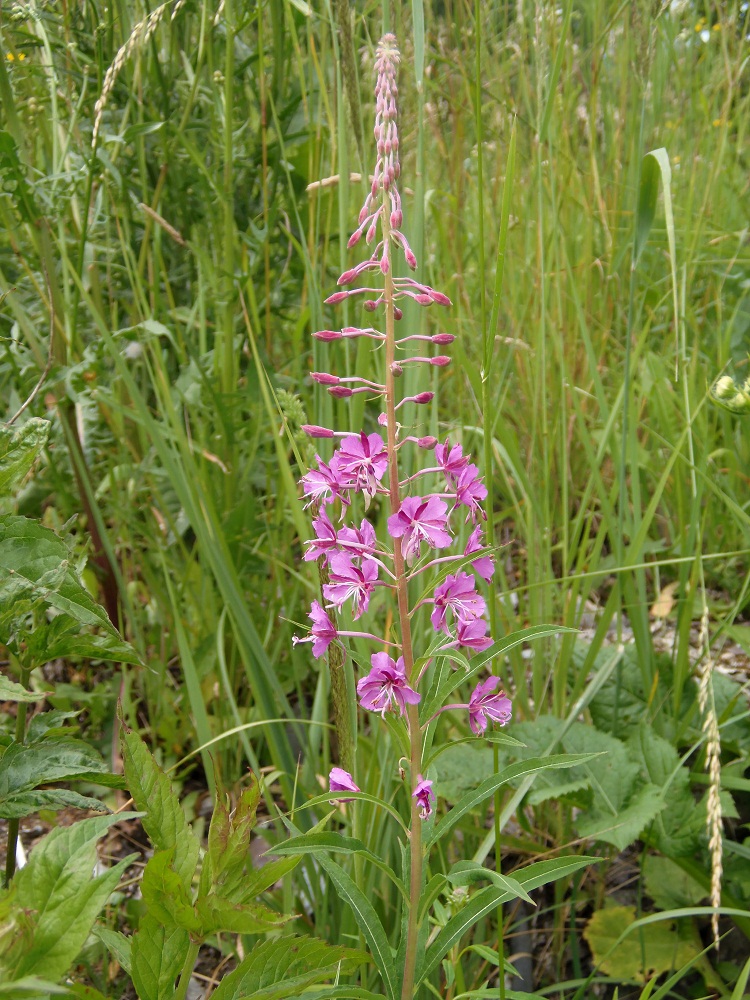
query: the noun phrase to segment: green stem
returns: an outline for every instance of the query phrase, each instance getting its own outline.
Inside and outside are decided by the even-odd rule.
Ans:
[[[19,818],[8,820],[8,832],[6,854],[5,881],[6,887],[10,882],[16,870],[16,858],[19,828]],[[28,703],[19,701],[17,710],[15,732],[15,742],[24,745],[26,733],[26,722]],[[27,687],[32,669],[21,666],[19,681],[23,687]]]
[[[180,974],[180,976],[177,988],[173,996],[173,1000],[185,1000],[188,988],[200,947],[200,942],[195,942],[191,939]]]

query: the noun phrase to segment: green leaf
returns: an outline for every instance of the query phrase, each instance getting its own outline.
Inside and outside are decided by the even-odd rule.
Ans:
[[[100,812],[110,812],[109,808],[98,800],[69,789],[38,789],[10,795],[0,804],[0,817],[5,819],[22,818],[40,810],[45,809],[56,811],[68,807],[84,810],[92,810]]]
[[[576,820],[576,829],[581,837],[593,839],[612,844],[621,851],[639,837],[641,833],[666,805],[662,790],[651,784],[646,784],[639,788],[626,807],[619,808],[615,814],[598,811],[591,815],[580,813]]]
[[[589,760],[596,755],[590,754],[560,754],[541,758],[533,758],[510,765],[497,774],[491,776],[483,781],[474,789],[465,794],[457,803],[435,826],[430,835],[426,838],[425,847],[429,848],[440,839],[464,816],[506,783],[520,777],[548,769],[572,767]]]
[[[634,265],[638,262],[648,239],[655,215],[659,188],[659,165],[656,159],[650,154],[646,154],[642,163],[634,242]]]
[[[181,927],[195,933],[201,931],[201,923],[194,910],[191,898],[184,881],[171,864],[175,848],[157,851],[147,864],[144,870],[141,885],[141,891],[149,912],[160,923],[169,929]]]
[[[40,693],[29,691],[21,685],[0,674],[0,702],[33,702],[45,698],[45,693]]]
[[[131,954],[131,977],[140,1000],[173,1000],[175,981],[180,972],[190,945],[189,933],[183,928],[167,929],[156,921],[151,915],[146,914],[132,939]]]
[[[490,881],[496,886],[513,894],[515,899],[520,897],[532,905],[536,905],[521,884],[513,878],[484,867],[472,860],[458,862],[453,865],[447,877],[449,882],[454,885],[463,886],[474,884],[480,881]]]
[[[405,887],[402,881],[383,860],[368,849],[363,842],[355,838],[343,836],[337,833],[327,832],[325,833],[314,833],[298,837],[291,838],[287,841],[273,847],[271,852],[275,855],[297,855],[316,854],[322,852],[333,852],[359,855],[385,873],[397,887],[404,897],[408,898]]]
[[[108,776],[104,762],[95,749],[82,741],[73,739],[50,738],[31,745],[12,743],[0,759],[0,816],[11,818],[24,815],[29,800],[28,796],[38,785],[71,780],[106,780]],[[78,804],[83,799],[75,793],[46,790],[42,793],[36,791],[32,799],[40,805],[33,805],[30,811],[53,803],[52,797],[41,803],[44,796],[57,795],[61,804],[73,804],[73,800],[64,801],[64,794],[75,796]],[[95,800],[88,799],[84,808],[106,808]]]
[[[204,938],[217,932],[248,934],[263,934],[281,927],[294,917],[276,913],[259,903],[236,904],[211,894],[196,900],[195,911],[200,926],[200,937]]]
[[[362,952],[328,944],[313,938],[294,937],[265,941],[255,947],[232,973],[224,977],[212,996],[212,1000],[240,1000],[252,998],[259,1000],[282,1000],[287,997],[299,996],[307,987],[326,980],[349,974],[357,966],[367,961],[369,957]],[[326,988],[325,996],[361,996],[363,1000],[371,1000],[372,995],[366,992],[337,994],[334,988]]]
[[[457,913],[447,922],[428,949],[419,976],[419,982],[423,981],[440,962],[449,951],[475,923],[496,909],[498,905],[511,899],[513,895],[507,890],[491,886],[479,892]],[[565,876],[591,863],[597,863],[602,859],[593,857],[580,856],[533,863],[522,870],[514,873],[514,879],[529,891]]]
[[[669,858],[655,855],[647,855],[642,861],[642,873],[646,891],[659,909],[666,910],[699,904],[707,895],[706,888]]]
[[[0,983],[0,996],[6,1000],[21,1000],[30,996],[36,1000],[41,996],[49,994],[58,995],[69,995],[68,987],[54,984],[35,976],[26,976],[21,979],[10,982]]]
[[[216,788],[216,800],[208,834],[208,844],[204,865],[206,888],[210,885],[216,893],[229,897],[235,887],[242,879],[249,853],[250,836],[255,824],[255,817],[261,789],[256,781],[242,790],[234,810],[230,810],[230,802],[217,775]]]
[[[131,975],[132,961],[132,948],[133,938],[104,926],[96,925],[91,931],[104,945],[112,956],[128,975]]]
[[[198,860],[199,845],[185,817],[183,810],[167,776],[160,769],[144,743],[136,733],[124,730],[122,739],[125,776],[129,790],[138,809],[147,812],[142,825],[157,851],[173,851],[172,864],[186,889],[190,886]]]
[[[630,906],[610,906],[597,911],[588,923],[583,933],[591,949],[597,966],[606,974],[622,980],[634,980],[644,982],[653,976],[660,975],[686,963],[700,951],[692,937],[692,928],[688,927],[686,932],[688,936],[682,937],[676,924],[664,922],[650,925],[647,932],[640,934],[631,934],[621,940],[623,932],[635,921],[635,908]]]
[[[350,908],[369,947],[374,961],[381,975],[389,1000],[396,1000],[398,989],[395,974],[393,955],[380,919],[368,898],[356,885],[349,875],[336,863],[322,852],[318,857],[318,862],[330,878],[339,896]]]
[[[31,417],[22,427],[15,429],[0,426],[0,496],[11,494],[14,488],[29,472],[38,454],[46,443],[49,435],[50,425],[49,421]]]
[[[134,856],[129,857],[100,875],[91,877],[97,861],[96,842],[114,822],[134,815],[127,814],[119,816],[98,817],[81,821],[71,827],[54,829],[32,852],[28,864],[17,873],[12,883],[31,924],[30,938],[19,942],[5,957],[17,978],[32,974],[55,981],[66,973],[86,941],[96,918]]]
[[[222,889],[220,895],[236,903],[246,903],[273,885],[295,868],[301,859],[297,857],[289,857],[267,862],[258,869],[246,872],[237,887],[232,891],[231,895]]]

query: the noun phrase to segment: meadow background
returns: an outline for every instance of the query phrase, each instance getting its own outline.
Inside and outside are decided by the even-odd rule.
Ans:
[[[671,996],[731,996],[747,953],[750,916],[721,919],[728,940],[717,958],[705,912],[666,923],[661,958],[645,956],[643,935],[625,966],[596,965],[607,948],[582,935],[595,914],[612,911],[611,936],[644,913],[705,904],[718,853],[706,847],[707,793],[712,781],[724,818],[724,903],[742,912],[750,907],[747,681],[750,526],[750,423],[713,404],[709,386],[726,371],[744,380],[750,344],[750,14],[747,3],[590,0],[397,3],[287,0],[184,0],[150,8],[137,1],[4,3],[0,16],[0,393],[3,420],[46,417],[53,427],[41,460],[7,508],[69,533],[87,585],[144,663],[126,668],[73,656],[48,664],[40,681],[53,708],[79,712],[86,737],[118,767],[116,703],[165,768],[191,757],[175,771],[189,817],[203,823],[216,764],[229,788],[241,786],[249,767],[265,777],[269,842],[275,839],[273,803],[315,793],[336,758],[327,669],[293,642],[320,587],[316,565],[302,562],[302,542],[312,534],[296,483],[316,452],[300,425],[359,427],[365,406],[315,393],[309,370],[376,372],[367,344],[319,345],[310,332],[360,320],[356,304],[333,311],[321,304],[354,258],[345,246],[363,198],[370,161],[373,45],[390,28],[401,44],[400,129],[405,225],[425,281],[451,295],[451,313],[405,312],[410,332],[455,332],[452,368],[437,371],[423,432],[456,439],[483,456],[498,554],[492,633],[549,623],[580,630],[515,649],[499,668],[514,702],[513,734],[535,749],[608,750],[608,765],[523,787],[464,818],[451,852],[484,862],[494,851],[493,811],[502,808],[506,865],[560,851],[598,850],[605,863],[550,890],[532,917],[524,905],[508,914],[508,953],[528,951],[522,988],[573,998],[594,969],[602,996],[640,996],[646,978],[684,968]],[[357,940],[350,916],[310,868],[306,880],[284,881],[283,906],[328,940]],[[492,750],[461,745],[444,755],[435,786],[448,802],[495,767]],[[441,970],[424,994],[454,997],[492,978],[490,920],[456,974]],[[361,728],[357,755],[364,788],[388,798],[394,783],[389,733]],[[123,990],[100,941],[88,946],[86,975],[108,996]],[[397,841],[376,810],[363,808],[369,845],[385,858],[398,857]],[[213,940],[203,973],[231,966],[238,944]],[[125,894],[106,919],[120,930],[138,922],[138,902]],[[707,777],[706,735],[709,716],[721,735],[718,771]],[[387,925],[398,911],[377,871],[370,886]],[[443,899],[445,921],[461,899]]]

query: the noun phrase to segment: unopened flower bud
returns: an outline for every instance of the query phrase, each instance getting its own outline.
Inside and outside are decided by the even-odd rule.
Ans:
[[[390,367],[390,371],[395,378],[400,378],[403,374],[403,369],[401,365],[397,362],[393,362]]]
[[[403,318],[403,311],[398,307],[394,306],[394,318],[397,322]]]
[[[328,386],[339,385],[340,381],[340,378],[328,373],[311,372],[310,374],[312,379],[319,384]]]
[[[378,304],[373,300],[366,300],[363,304],[364,309],[369,312],[374,312]]]
[[[417,443],[420,448],[427,450],[433,450],[438,443],[438,439],[433,436],[425,436],[427,437],[422,437],[417,440]]]
[[[405,259],[409,267],[414,271],[417,267],[417,261],[415,255],[410,247],[406,247],[404,251]]]
[[[351,294],[347,291],[340,291],[334,293],[329,296],[324,300],[325,304],[337,304],[343,301]]]
[[[337,282],[339,286],[348,284],[355,280],[357,276],[357,268],[353,268],[342,273]]]
[[[318,425],[310,425],[306,424],[301,426],[302,431],[311,437],[316,438],[334,438],[334,431]]]
[[[366,202],[360,211],[358,221],[358,225],[362,226],[366,219],[369,213],[368,210],[368,206]]]
[[[451,300],[444,294],[431,288],[429,291],[429,297],[435,302],[440,305],[448,307],[452,305]]]
[[[430,359],[430,364],[437,367],[445,367],[451,363],[451,358],[447,356],[440,355]]]
[[[392,229],[399,229],[402,223],[403,219],[403,215],[402,210],[398,209],[391,212],[390,220],[390,224]]]
[[[342,333],[337,331],[327,330],[313,332],[312,336],[320,341],[327,342],[342,339]]]
[[[335,385],[328,389],[329,393],[336,398],[340,398],[342,399],[351,397],[354,391],[345,386]]]
[[[350,249],[354,247],[359,241],[362,235],[362,231],[358,228],[350,237],[346,246]]]
[[[380,270],[384,275],[388,273],[389,269],[389,260],[388,256],[384,253],[383,257],[381,258],[380,265]]]
[[[442,334],[433,335],[431,339],[434,344],[442,346],[445,346],[450,344],[456,339],[454,335],[446,333],[440,333]]]
[[[366,236],[366,243],[369,245],[375,237],[377,229],[377,215],[368,229]]]
[[[415,395],[412,399],[412,401],[417,404],[426,404],[431,402],[434,397],[434,392],[422,392]]]
[[[430,295],[425,293],[416,293],[414,296],[415,301],[419,304],[425,306],[430,306],[434,301]]]

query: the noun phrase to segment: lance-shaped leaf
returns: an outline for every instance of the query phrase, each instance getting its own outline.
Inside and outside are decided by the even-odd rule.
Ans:
[[[167,776],[163,773],[144,743],[135,732],[123,731],[123,754],[125,775],[128,788],[138,809],[146,812],[143,827],[157,851],[173,851],[171,858],[172,867],[179,876],[184,886],[189,888],[198,861],[199,845],[186,819],[184,812]]]
[[[169,929],[158,923],[152,915],[146,914],[140,922],[138,930],[132,939],[131,952],[131,977],[140,1000],[172,1000],[175,989],[175,981],[180,972],[190,945],[188,930],[176,927]]]

